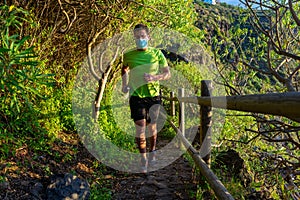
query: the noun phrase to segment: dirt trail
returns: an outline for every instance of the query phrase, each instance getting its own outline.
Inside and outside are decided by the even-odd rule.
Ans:
[[[73,172],[78,176],[90,181],[90,185],[97,184],[97,180],[105,175],[103,187],[112,191],[112,199],[145,199],[149,200],[156,199],[196,199],[197,184],[194,177],[193,170],[188,161],[182,156],[177,159],[169,165],[156,171],[153,171],[146,174],[139,174],[119,172],[111,168],[100,165],[97,168],[94,164],[96,160],[85,148],[79,141],[78,136],[74,134],[74,141],[63,142],[59,142],[53,146],[50,154],[43,154],[35,159],[34,154],[26,150],[23,157],[17,155],[9,160],[4,160],[0,162],[0,176],[7,178],[0,183],[0,199],[15,200],[20,199],[24,200],[47,199],[45,194],[46,189],[50,182],[50,175],[63,174]],[[168,143],[168,141],[158,139],[158,148],[160,148]],[[73,155],[70,159],[64,155]],[[164,159],[170,159],[171,156],[168,156]],[[158,160],[163,158],[158,155]]]
[[[171,164],[161,169],[143,174],[117,174],[115,179],[113,182],[115,190],[113,195],[113,199],[119,200],[126,199],[145,199],[150,200],[154,199],[156,200],[191,199],[196,199],[197,185],[193,172],[193,169],[187,160],[182,156]],[[169,141],[163,140],[158,140],[158,147],[164,145]],[[157,159],[160,159],[159,155]]]

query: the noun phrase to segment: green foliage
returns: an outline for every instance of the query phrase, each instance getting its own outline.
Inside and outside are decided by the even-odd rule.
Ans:
[[[39,117],[39,121],[42,126],[47,130],[48,135],[55,136],[55,137],[62,131],[70,132],[75,131],[75,125],[74,125],[72,109],[71,104],[71,95],[72,97],[71,91],[73,90],[66,88],[61,88],[60,90],[56,89],[50,87],[44,90],[44,94],[52,98],[44,99],[36,103],[36,107],[40,109]]]
[[[112,199],[112,195],[110,189],[109,189],[105,187],[103,187],[103,183],[100,182],[97,184],[92,185],[91,190],[91,195],[89,199],[92,200],[107,200]]]
[[[29,46],[29,37],[19,35],[20,27],[29,21],[30,17],[28,13],[22,9],[5,5],[0,8],[1,17],[0,42],[1,46],[0,51],[0,75],[1,79],[0,84],[0,111],[1,119],[0,139],[2,148],[1,151],[1,156],[7,156],[9,152],[13,153],[14,149],[23,145],[44,143],[43,141],[45,132],[38,122],[38,117],[39,110],[35,107],[35,103],[46,98],[40,91],[47,87],[51,87],[52,83],[51,74],[43,74],[40,69],[36,55],[32,46]],[[34,137],[40,135],[40,137],[28,141],[28,137]]]
[[[119,122],[124,126],[121,127],[117,124],[115,120],[118,119],[123,119],[119,116],[116,116],[112,115],[110,107],[106,107],[105,110],[101,111],[99,120],[101,131],[103,134],[104,132],[107,139],[108,139],[114,144],[119,147],[125,149],[123,150],[131,151],[135,152],[136,150],[134,141],[135,133],[133,128],[132,130],[133,124],[133,122],[127,123],[123,122]],[[128,126],[128,128],[125,127]]]
[[[193,64],[187,64],[180,62],[182,63],[177,63],[173,64],[176,71],[180,72],[179,74],[186,78],[187,81],[192,84],[193,90],[196,91],[200,92],[201,82],[203,79],[208,78],[208,73],[210,72],[206,71],[206,68],[208,67],[204,66],[198,67]],[[186,84],[183,82],[182,85]],[[181,80],[183,81],[185,80]]]
[[[194,10],[194,5],[192,0],[183,1],[169,0],[171,1],[166,1],[148,0],[150,1],[135,2],[131,5],[130,9],[130,14],[123,15],[123,19],[135,23],[144,23],[150,27],[163,27],[178,31],[186,35],[192,39],[199,42],[204,36],[203,32],[195,27],[194,24],[197,20],[197,16]]]
[[[214,54],[215,61],[222,78],[222,83],[227,86],[228,93],[233,94],[245,94],[268,92],[273,90],[274,86],[278,86],[278,82],[271,76],[261,73],[261,71],[266,71],[266,60],[261,59],[265,54],[266,47],[267,45],[265,36],[254,29],[250,22],[249,12],[245,10],[234,7],[215,6],[207,5],[206,6],[202,5],[197,7],[198,12],[201,13],[196,24],[199,28],[206,30],[207,39],[207,43]],[[246,58],[259,58],[256,62],[260,67],[256,66],[251,68],[249,66],[253,64],[252,62],[243,62]],[[250,63],[248,67],[245,63]]]

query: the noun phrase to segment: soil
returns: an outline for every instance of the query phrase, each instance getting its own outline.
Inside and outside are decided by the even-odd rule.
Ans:
[[[185,157],[181,156],[169,165],[161,169],[143,174],[132,174],[129,176],[119,176],[114,180],[115,192],[112,199],[124,200],[131,199],[159,199],[163,200],[184,199],[196,199],[197,187],[198,182],[194,172],[194,168],[192,167],[190,163]],[[168,143],[168,140],[158,140],[157,147],[164,146]],[[170,159],[170,155],[168,158],[163,158],[158,156],[158,160],[164,162],[162,159]]]
[[[0,167],[0,199],[7,200],[47,199],[46,194],[47,187],[49,186],[51,177],[55,175],[70,173],[88,181],[90,187],[99,186],[106,188],[112,191],[112,199],[195,199],[197,188],[197,182],[193,173],[194,169],[184,157],[180,157],[170,165],[162,169],[144,174],[130,174],[118,171],[100,164],[85,148],[80,141],[77,134],[72,134],[62,133],[58,141],[53,144],[51,149],[46,154],[44,150],[39,154],[37,151],[33,152],[26,146],[19,148],[14,156],[6,160],[1,160]],[[157,144],[164,144],[163,140]]]

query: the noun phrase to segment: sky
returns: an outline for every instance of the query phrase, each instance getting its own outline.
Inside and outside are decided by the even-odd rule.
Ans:
[[[220,0],[220,2],[222,2],[233,5],[237,5],[242,4],[238,1],[240,0]]]

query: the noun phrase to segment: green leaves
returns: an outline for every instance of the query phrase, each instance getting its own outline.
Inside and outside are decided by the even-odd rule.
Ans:
[[[0,49],[0,59],[1,57],[0,65],[1,69],[0,74],[1,80],[2,78],[0,89],[1,87],[1,92],[5,93],[7,98],[13,97],[10,105],[15,105],[19,108],[18,104],[22,104],[24,102],[21,100],[26,100],[26,102],[30,102],[29,97],[32,98],[31,94],[37,97],[41,97],[37,89],[38,85],[47,83],[42,79],[49,78],[49,76],[41,76],[38,67],[38,62],[39,61],[35,60],[37,56],[34,55],[33,47],[25,48],[25,44],[29,37],[24,37],[17,41],[18,35],[11,36],[7,36],[5,41],[2,41],[5,47]],[[16,99],[15,94],[23,94]]]
[[[5,30],[7,31],[11,28],[21,29],[19,28],[22,26],[23,22],[29,22],[29,21],[26,17],[29,13],[25,10],[21,8],[18,8],[13,5],[9,6],[8,5],[4,5],[0,7],[0,26],[1,30]]]
[[[16,148],[24,143],[29,144],[26,140],[28,134],[39,134],[43,133],[42,129],[37,119],[39,111],[35,106],[37,102],[45,98],[42,92],[44,88],[52,85],[53,81],[53,74],[47,74],[45,75],[41,72],[38,59],[33,46],[30,46],[30,37],[20,35],[21,30],[20,29],[23,24],[29,22],[27,19],[28,14],[25,10],[11,6],[3,5],[0,9],[0,87],[0,122],[1,126],[0,133],[1,148],[0,150],[1,156],[8,153],[3,149],[10,149],[9,153],[13,151],[12,145]]]

